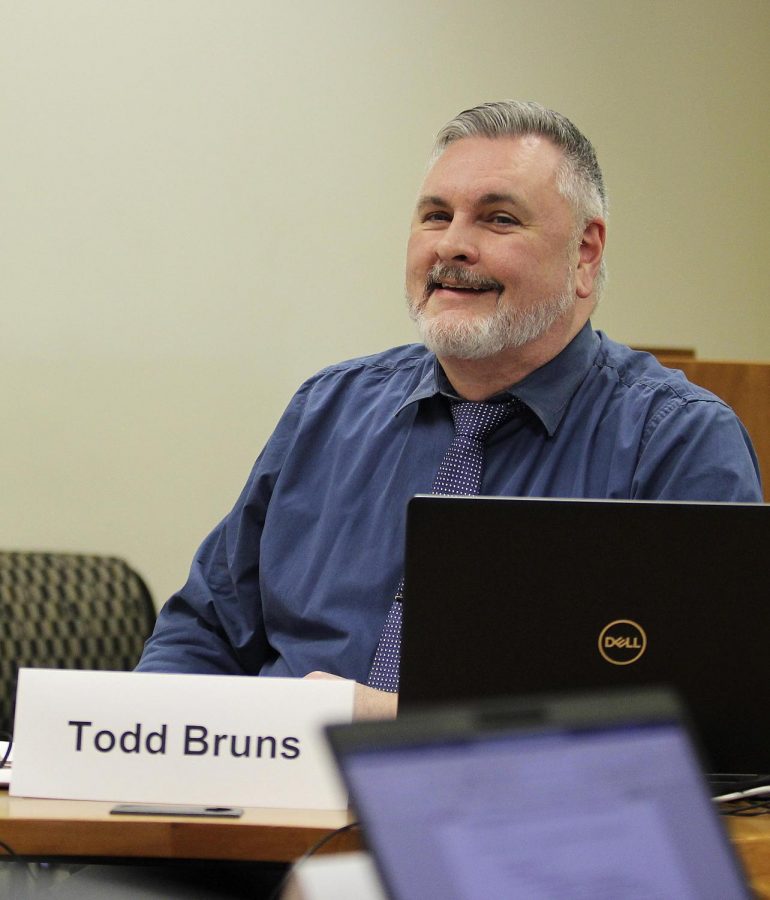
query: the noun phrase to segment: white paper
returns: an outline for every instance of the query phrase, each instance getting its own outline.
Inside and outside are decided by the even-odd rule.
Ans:
[[[11,794],[22,796],[138,802],[332,809],[345,809],[347,800],[323,734],[323,724],[352,720],[354,681],[33,669],[19,671],[14,740],[14,773]]]

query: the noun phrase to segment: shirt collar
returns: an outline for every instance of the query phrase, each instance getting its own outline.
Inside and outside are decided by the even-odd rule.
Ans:
[[[431,352],[425,356],[428,363],[425,367],[423,374],[416,388],[401,402],[396,411],[396,415],[407,406],[413,403],[433,396],[438,393],[444,393],[443,389],[439,385],[440,376],[445,382],[446,379],[436,357]]]
[[[541,421],[549,436],[553,435],[560,424],[570,400],[590,368],[598,350],[599,338],[594,332],[589,321],[574,338],[558,355],[516,384],[509,387],[503,394],[521,399]],[[409,404],[441,393],[451,399],[458,399],[436,357],[430,354],[432,365],[426,366],[423,376],[415,389],[399,405],[397,413]]]
[[[566,411],[568,404],[590,369],[598,351],[600,340],[588,321],[578,334],[557,356],[541,367],[533,371],[520,382],[509,389],[509,393],[518,397],[539,417],[550,437],[555,433]]]

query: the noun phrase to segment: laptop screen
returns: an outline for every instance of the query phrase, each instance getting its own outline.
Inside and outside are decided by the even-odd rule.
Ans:
[[[734,898],[748,896],[721,823],[707,794],[687,732],[676,722],[590,728],[479,733],[367,746],[344,750],[338,756],[370,847],[394,900],[440,897],[452,900],[499,897],[551,898],[555,897],[628,898]]]
[[[558,500],[469,497],[415,497],[408,510],[399,709],[503,695],[665,684],[673,686],[687,703],[703,744],[711,773],[770,773],[770,723],[765,710],[767,635],[770,630],[770,568],[763,563],[770,540],[770,505]]]

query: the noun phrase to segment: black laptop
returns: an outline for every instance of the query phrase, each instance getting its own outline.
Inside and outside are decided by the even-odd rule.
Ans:
[[[661,684],[675,686],[691,710],[712,773],[763,775],[770,772],[770,673],[767,662],[770,643],[770,505],[417,496],[409,503],[407,527],[400,711],[422,704],[521,693]]]
[[[699,762],[676,700],[668,692],[634,690],[608,693],[495,700],[402,714],[394,721],[332,726],[326,730],[369,846],[389,896],[395,900],[476,900],[480,898],[676,898],[680,900],[733,900],[750,896],[725,832],[705,788]]]

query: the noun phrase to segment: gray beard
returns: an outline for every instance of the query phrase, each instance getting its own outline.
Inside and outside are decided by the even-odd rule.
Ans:
[[[566,287],[561,294],[544,299],[534,306],[523,310],[498,304],[494,311],[484,316],[480,315],[456,319],[441,315],[430,317],[425,315],[424,304],[417,304],[412,297],[407,297],[410,318],[415,322],[421,339],[427,348],[438,356],[465,359],[483,359],[491,357],[507,349],[519,348],[540,338],[562,317],[572,308],[575,302],[571,287]]]

